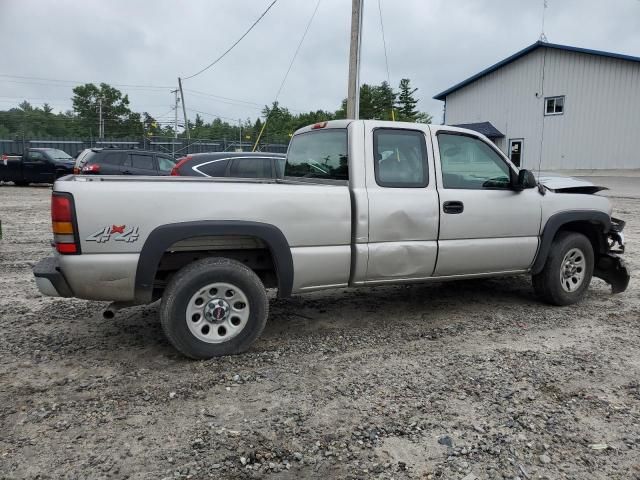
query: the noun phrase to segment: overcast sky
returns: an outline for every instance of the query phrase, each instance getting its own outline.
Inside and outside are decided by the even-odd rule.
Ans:
[[[25,99],[37,105],[47,102],[58,110],[70,108],[71,89],[76,81],[166,87],[150,88],[118,87],[130,97],[133,110],[147,111],[165,121],[172,118],[170,89],[177,77],[194,74],[229,47],[267,7],[271,0],[191,0],[187,2],[102,0],[0,0],[0,109],[7,109]],[[419,107],[441,121],[442,103],[430,97],[539,39],[544,0],[381,0],[392,83],[396,88],[400,79],[407,76],[418,89]],[[215,114],[229,119],[258,117],[261,106],[272,102],[317,0],[279,0],[262,21],[226,58],[206,72],[184,83],[185,88],[234,100],[185,93],[190,118],[196,117],[193,109],[208,113],[202,116],[208,121]],[[351,0],[323,0],[280,96],[281,104],[293,110],[337,109],[346,95]],[[640,56],[640,0],[548,0],[545,31],[549,42]],[[377,0],[365,0],[361,82],[377,84],[386,79],[386,73]],[[63,80],[72,82],[19,79],[7,75]]]

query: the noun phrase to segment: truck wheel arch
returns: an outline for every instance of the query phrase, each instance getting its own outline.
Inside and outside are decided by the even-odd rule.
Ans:
[[[594,254],[597,259],[601,254],[605,254],[607,249],[606,233],[611,229],[611,221],[609,215],[601,211],[589,210],[577,210],[557,213],[548,218],[541,235],[540,245],[535,259],[531,269],[531,274],[537,274],[541,272],[551,249],[552,243],[559,231],[567,230],[585,234],[591,242],[594,248]]]
[[[232,235],[256,237],[264,242],[270,251],[275,266],[278,288],[278,296],[284,298],[291,295],[293,283],[293,261],[290,247],[283,233],[276,227],[266,223],[232,220],[227,221],[200,221],[184,222],[161,225],[153,230],[147,238],[141,250],[136,271],[135,284],[135,299],[137,303],[150,303],[153,299],[154,281],[159,263],[165,253],[174,243],[190,238],[204,236],[227,236]]]

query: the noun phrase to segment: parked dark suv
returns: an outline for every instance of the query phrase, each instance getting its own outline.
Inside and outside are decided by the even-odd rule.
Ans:
[[[100,148],[85,149],[78,155],[74,169],[74,173],[78,174],[113,175],[143,175],[147,176],[168,175],[176,164],[170,155],[151,151],[132,149]]]
[[[266,152],[214,152],[188,155],[179,159],[175,167],[171,172],[171,175],[182,176],[225,177],[254,178],[282,178],[286,156],[282,154]]]

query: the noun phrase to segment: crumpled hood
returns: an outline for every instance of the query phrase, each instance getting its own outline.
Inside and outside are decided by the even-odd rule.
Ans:
[[[548,189],[557,193],[593,194],[603,190],[607,190],[609,188],[602,186],[598,186],[588,181],[572,177],[559,175],[554,173],[541,172],[537,177],[538,181]]]

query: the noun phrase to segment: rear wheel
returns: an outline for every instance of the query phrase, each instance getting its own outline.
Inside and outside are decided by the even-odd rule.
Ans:
[[[168,339],[177,350],[190,358],[201,359],[240,353],[248,349],[264,329],[268,314],[268,303],[265,288],[256,274],[242,263],[224,258],[207,258],[188,265],[179,271],[170,282],[163,295],[160,311],[161,324]]]
[[[591,243],[584,235],[573,232],[561,232],[552,243],[551,249],[542,271],[532,277],[534,289],[537,295],[546,302],[555,305],[569,305],[578,302],[584,295],[589,286],[594,271],[594,255]]]

